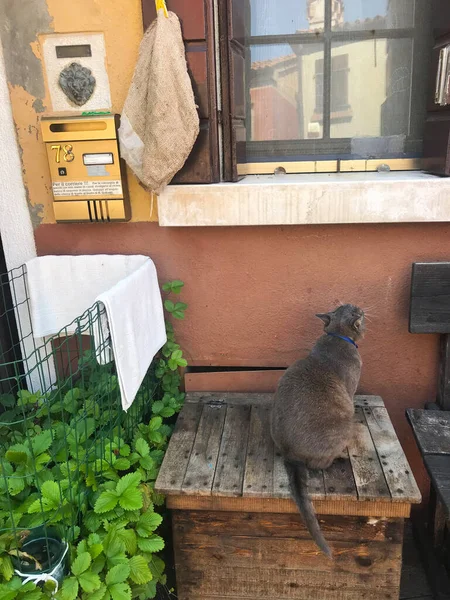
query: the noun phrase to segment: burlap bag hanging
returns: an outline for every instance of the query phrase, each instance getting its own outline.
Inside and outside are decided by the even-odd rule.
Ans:
[[[199,120],[190,78],[188,73],[180,24],[177,16],[170,11],[167,18],[163,10],[159,10],[157,18],[148,29],[140,45],[138,61],[122,114],[119,133],[121,153],[128,165],[145,187],[154,192],[160,193],[182,167],[191,151],[199,132]]]

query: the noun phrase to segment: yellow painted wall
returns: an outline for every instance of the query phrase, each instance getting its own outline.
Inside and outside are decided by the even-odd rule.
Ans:
[[[106,47],[107,67],[109,78],[113,111],[120,113],[128,90],[137,58],[139,44],[143,34],[141,7],[141,0],[77,0],[72,2],[65,0],[46,0],[46,8],[50,17],[50,31],[36,31],[36,38],[30,42],[34,55],[42,62],[39,34],[50,33],[61,33],[100,32],[104,34]],[[36,98],[23,86],[10,83],[10,92],[14,117],[20,146],[22,150],[23,174],[34,224],[54,222],[52,203],[51,185],[45,150],[41,137],[39,121],[42,116],[49,114],[51,106],[47,87],[44,98]],[[156,220],[156,202],[152,202],[151,195],[142,188],[130,171],[128,177],[132,209],[132,221]],[[42,65],[42,74],[36,74],[44,78],[44,69]],[[5,55],[10,49],[5,48]],[[33,19],[31,13],[28,18]]]

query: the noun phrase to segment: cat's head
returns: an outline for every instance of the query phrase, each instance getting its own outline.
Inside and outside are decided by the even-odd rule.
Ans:
[[[327,313],[319,314],[315,315],[320,318],[324,323],[324,331],[327,333],[335,333],[346,336],[356,341],[364,336],[365,328],[365,322],[364,311],[360,308],[351,304],[345,304],[338,307],[334,311]]]

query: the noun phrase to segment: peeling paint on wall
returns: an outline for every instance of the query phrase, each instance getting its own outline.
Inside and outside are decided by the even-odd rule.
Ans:
[[[27,195],[28,204],[32,225],[34,229],[42,223],[44,206],[43,204],[37,204],[33,205],[29,200],[28,192]]]
[[[106,65],[111,89],[112,111],[121,112],[137,59],[139,44],[143,35],[141,0],[78,0],[70,3],[59,0],[0,0],[0,37],[5,50],[5,60],[7,64],[7,75],[17,137],[22,150],[23,179],[27,189],[30,211],[34,226],[43,223],[54,223],[53,200],[47,158],[40,131],[40,118],[42,114],[49,114],[51,104],[42,56],[42,41],[46,34],[74,34],[100,32],[104,35],[106,50]],[[128,170],[128,177],[133,221],[157,220],[157,204],[148,192],[141,187],[135,177]]]
[[[45,108],[42,99],[38,98],[37,97],[34,101],[32,106],[37,113],[41,113],[44,112]]]
[[[44,100],[45,92],[42,64],[33,52],[32,45],[37,39],[39,34],[52,32],[52,19],[45,0],[0,0],[0,34],[3,47],[6,70],[9,84],[15,86],[20,86],[37,99]]]
[[[27,182],[26,172],[24,164],[24,160],[23,156],[24,152],[22,147],[20,143],[20,137],[17,125],[15,125],[15,129],[19,154],[20,161],[22,166],[22,176],[26,200],[30,216],[31,223],[33,228],[34,229],[42,223],[43,217],[43,204],[37,204],[35,205],[31,202],[29,190],[26,182]],[[31,126],[29,126],[29,134]]]
[[[44,205],[42,204],[33,204],[30,199],[29,189],[25,183],[25,169],[22,169],[24,178],[24,186],[27,204],[33,229],[35,229],[42,223],[43,219],[43,215]]]
[[[38,133],[39,121],[38,114],[45,110],[45,89],[42,63],[34,50],[39,34],[52,31],[52,19],[45,0],[0,0],[0,34],[16,128],[16,133],[19,145],[23,176],[28,206],[33,227],[37,227],[44,219],[44,198],[41,194],[40,186],[36,184],[33,175],[38,167],[46,169],[46,164],[39,160],[39,137]],[[34,160],[29,160],[34,155]]]
[[[23,177],[30,213],[34,228],[43,221],[47,222],[53,220],[52,196],[49,181],[49,171],[46,150],[41,138],[40,130],[39,115],[36,111],[34,106],[36,99],[20,86],[9,87],[12,104],[17,137],[20,149]]]
[[[7,269],[12,269],[18,267],[28,260],[36,256],[35,242],[27,204],[26,197],[21,170],[22,166],[13,119],[1,44],[0,45],[0,182],[0,234],[5,256]]]

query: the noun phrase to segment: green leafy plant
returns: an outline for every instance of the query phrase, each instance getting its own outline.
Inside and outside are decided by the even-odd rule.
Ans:
[[[62,382],[57,388],[45,394],[19,390],[16,400],[12,395],[0,396],[0,441],[0,594],[3,600],[41,600],[55,595],[55,587],[52,582],[36,585],[32,582],[22,585],[22,580],[14,574],[15,561],[24,561],[37,570],[42,566],[21,548],[31,530],[42,525],[61,528],[70,544],[68,572],[56,593],[57,600],[145,600],[156,595],[157,585],[166,583],[163,560],[158,556],[165,544],[158,532],[162,522],[161,509],[164,499],[154,491],[154,486],[172,429],[172,418],[181,409],[184,400],[179,369],[188,365],[177,342],[170,318],[183,319],[187,305],[167,298],[163,302],[169,317],[166,323],[167,341],[153,365],[154,385],[150,399],[147,386],[143,386],[127,415],[120,410],[120,395],[117,378],[110,369],[99,366],[89,351],[79,360],[78,371],[84,374],[76,381]],[[125,419],[145,405],[150,413],[128,434]],[[183,282],[176,280],[162,286],[168,296],[181,293]]]

